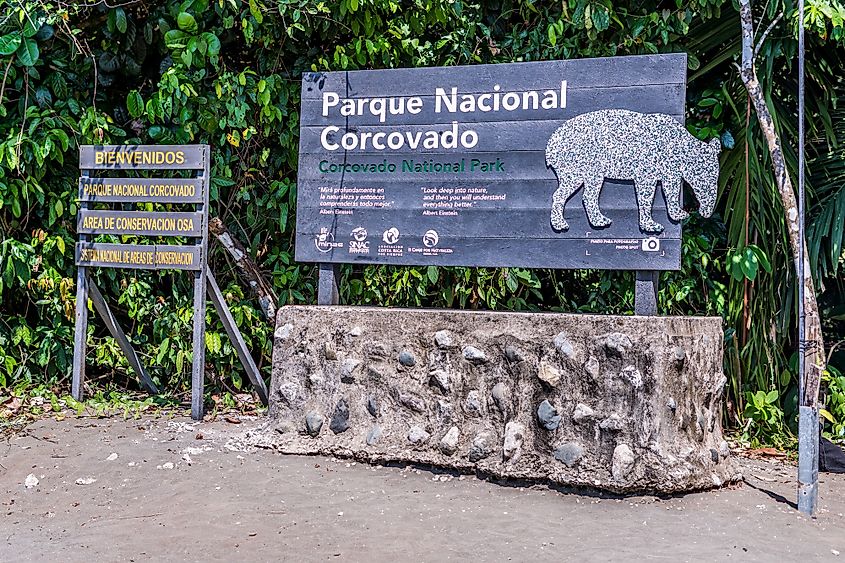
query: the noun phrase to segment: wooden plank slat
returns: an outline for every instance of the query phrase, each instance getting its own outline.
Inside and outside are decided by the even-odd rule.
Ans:
[[[72,396],[76,401],[81,401],[84,395],[85,363],[87,348],[88,304],[88,283],[87,268],[79,265],[76,276],[76,293],[72,374]],[[88,178],[91,173],[87,170],[81,170],[81,178]],[[80,211],[87,209],[89,203],[82,201],[80,205]],[[88,241],[88,236],[80,233],[79,238],[81,242]]]
[[[149,392],[153,394],[158,394],[158,389],[143,367],[126,335],[120,327],[117,321],[104,298],[98,288],[89,278],[88,282],[92,303],[109,331],[115,339],[132,368],[139,377],[141,385]]]
[[[683,83],[670,84],[600,88],[566,88],[566,106],[544,109],[541,104],[542,96],[536,103],[533,95],[520,94],[520,105],[511,110],[462,112],[459,105],[454,113],[441,99],[438,108],[438,98],[433,95],[419,96],[423,103],[419,111],[410,112],[404,109],[402,115],[397,115],[399,108],[394,105],[394,113],[390,112],[390,105],[381,115],[381,106],[377,104],[373,113],[366,104],[362,114],[344,115],[341,104],[332,105],[328,102],[324,111],[324,100],[319,98],[302,99],[301,126],[324,126],[343,122],[350,127],[370,125],[386,125],[397,122],[407,125],[450,123],[455,120],[464,124],[507,121],[529,122],[547,120],[566,120],[586,112],[604,109],[625,109],[649,114],[654,113],[673,115],[685,99],[685,87]],[[446,89],[447,97],[451,101],[451,89]],[[461,100],[459,93],[456,99]]]
[[[404,241],[409,237],[420,237],[430,229],[436,230],[440,237],[475,237],[497,239],[550,238],[564,239],[571,237],[584,236],[588,233],[595,237],[622,238],[634,236],[650,236],[639,232],[638,210],[634,201],[627,205],[612,200],[600,210],[613,221],[609,227],[595,228],[589,222],[580,199],[574,197],[566,207],[565,218],[569,224],[568,231],[558,232],[553,230],[551,224],[550,204],[544,208],[522,209],[518,208],[506,209],[498,208],[460,210],[458,215],[422,215],[419,209],[391,209],[388,217],[380,209],[368,210],[356,209],[353,214],[326,215],[320,212],[324,209],[306,208],[298,211],[297,220],[303,221],[298,236],[313,237],[327,228],[338,242],[345,242],[352,239],[354,230],[360,238],[362,229],[366,230],[368,240],[381,240],[383,232],[391,228],[398,228]],[[664,206],[656,203],[652,210],[653,218],[665,228],[661,236],[680,238],[680,223],[670,220]]]
[[[204,165],[203,160],[203,149],[206,145],[80,145],[80,168],[96,170],[171,170],[202,169]]]
[[[321,97],[322,91],[333,91],[351,96],[424,95],[431,94],[436,86],[445,87],[459,86],[467,93],[480,93],[493,91],[494,85],[499,84],[506,90],[527,89],[543,90],[553,88],[564,78],[570,87],[583,88],[635,85],[668,84],[683,84],[686,80],[687,56],[683,53],[673,54],[621,56],[614,57],[519,63],[486,64],[457,67],[440,67],[303,73],[302,99]]]
[[[87,306],[88,294],[88,280],[86,267],[82,266],[77,269],[76,284],[75,325],[73,359],[72,388],[72,397],[78,401],[82,401],[84,396],[85,362],[87,347],[88,310]]]
[[[78,217],[78,224],[77,231],[81,233],[95,235],[99,234],[165,236],[203,236],[203,214],[199,212],[159,212],[103,210],[80,210]]]
[[[161,270],[200,270],[200,247],[191,245],[142,245],[78,242],[75,251],[76,265],[134,269]]]
[[[242,364],[260,399],[265,406],[269,405],[268,392],[265,383],[248,349],[241,333],[234,320],[216,281],[210,269],[206,271],[207,287],[208,294],[214,306]]]
[[[300,262],[373,264],[459,266],[471,265],[481,267],[507,267],[573,269],[588,268],[626,270],[675,270],[680,268],[681,239],[662,238],[657,251],[645,251],[642,247],[645,236],[620,239],[583,237],[559,239],[544,238],[540,239],[460,238],[440,239],[435,248],[426,248],[421,237],[409,242],[401,239],[394,245],[389,245],[380,240],[371,242],[368,253],[349,253],[348,241],[344,241],[337,247],[321,252],[315,244],[314,238],[302,237],[296,238],[295,259]]]
[[[430,154],[434,155],[449,154],[452,162],[456,155],[474,156],[474,153],[492,153],[501,158],[514,152],[545,152],[548,141],[555,131],[564,124],[564,120],[536,120],[529,123],[507,121],[472,123],[460,123],[456,121],[434,124],[371,125],[349,126],[304,126],[300,128],[300,154],[322,154],[338,152],[355,162],[360,155],[371,154],[384,155],[388,154],[399,155],[408,158],[423,158]],[[349,137],[358,145],[345,152],[341,139],[348,133],[354,134]],[[472,146],[460,146],[459,141],[474,132],[477,138]],[[392,138],[401,143],[400,148],[391,149],[388,144]],[[426,140],[433,140],[435,144],[426,145]],[[683,121],[682,116],[675,116],[679,123]],[[471,137],[466,137],[469,143],[473,143]]]
[[[210,148],[204,144],[201,149],[202,153],[203,167],[196,176],[204,183],[204,201],[198,205],[198,211],[201,215],[200,228],[200,237],[194,241],[201,247],[200,254],[200,271],[194,272],[193,327],[191,382],[191,415],[193,420],[202,420],[204,415],[205,338],[206,289],[207,285],[206,277],[207,269],[208,214],[210,171]]]
[[[297,204],[302,211],[321,208],[361,211],[416,209],[421,212],[430,209],[482,209],[513,210],[549,208],[552,195],[559,185],[556,178],[550,170],[550,177],[538,178],[529,181],[507,178],[478,180],[472,177],[450,177],[439,179],[434,175],[414,177],[413,181],[398,182],[387,177],[364,179],[336,175],[319,181],[316,189],[299,192]],[[621,180],[605,180],[602,188],[601,207],[611,209],[632,209],[636,207],[634,182]],[[583,196],[583,185],[570,199],[568,205],[580,206]],[[659,208],[665,205],[662,189],[658,187],[654,208]]]
[[[366,154],[351,156],[342,151],[326,152],[322,154],[301,154],[299,159],[298,174],[299,183],[297,196],[302,197],[305,192],[314,191],[338,180],[353,183],[363,181],[392,181],[396,187],[414,185],[418,180],[447,182],[451,181],[524,180],[525,189],[530,189],[531,181],[540,180],[556,181],[555,172],[545,164],[545,151],[515,151],[476,153],[464,156],[458,152],[417,154]],[[439,163],[443,172],[435,172],[431,166]],[[463,172],[449,172],[448,164],[454,170],[460,170],[463,159]],[[386,171],[382,166],[395,167],[393,172]]]
[[[164,178],[81,178],[79,182],[79,200],[97,203],[150,202],[168,204],[180,204],[201,203],[203,199],[203,184],[196,179]]]

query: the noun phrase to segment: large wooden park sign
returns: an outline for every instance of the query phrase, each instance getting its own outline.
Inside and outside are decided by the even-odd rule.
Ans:
[[[89,298],[108,329],[118,343],[144,388],[153,393],[158,392],[89,272],[94,267],[189,271],[193,277],[194,296],[193,309],[192,418],[202,419],[205,360],[205,308],[207,296],[211,298],[237,353],[261,400],[267,405],[266,387],[237,327],[207,262],[208,239],[209,147],[205,145],[189,146],[162,146],[80,146],[79,214],[77,229],[80,239],[76,246],[77,282],[76,317],[72,394],[78,400],[82,399],[83,389],[88,318],[87,303]],[[101,177],[95,173],[111,170],[130,171],[156,170],[187,171],[190,177],[152,178]],[[115,237],[142,236],[158,240],[176,237],[178,244],[130,244],[100,241],[103,236]],[[169,210],[141,211],[135,208],[138,203],[164,204]],[[173,206],[193,208],[189,211],[172,211]]]
[[[335,301],[332,263],[359,263],[624,269],[640,271],[639,312],[654,312],[655,271],[680,269],[682,181],[694,190],[704,215],[712,212],[718,171],[718,142],[702,143],[684,130],[686,55],[678,54],[458,67],[312,73],[303,76],[297,215],[296,259],[321,263],[322,304]],[[565,204],[578,193],[582,202]]]

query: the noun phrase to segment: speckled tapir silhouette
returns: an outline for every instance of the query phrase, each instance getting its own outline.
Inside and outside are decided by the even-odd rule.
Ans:
[[[640,229],[647,233],[661,233],[665,228],[651,217],[658,180],[664,192],[669,218],[678,222],[689,215],[680,206],[682,179],[690,185],[700,205],[699,212],[706,217],[712,213],[715,204],[719,171],[718,157],[721,147],[718,138],[704,143],[693,136],[674,118],[661,114],[646,114],[625,110],[600,110],[579,115],[567,121],[552,134],[546,147],[546,162],[556,173],[559,185],[552,198],[551,227],[557,231],[565,231],[570,227],[564,218],[565,203],[583,185],[583,202],[590,225],[594,228],[608,227],[613,221],[599,209],[599,197],[605,179],[620,180],[633,180],[638,204]]]

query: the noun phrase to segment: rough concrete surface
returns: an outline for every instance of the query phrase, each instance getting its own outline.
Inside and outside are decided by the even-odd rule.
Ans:
[[[821,475],[819,514],[809,521],[794,510],[796,467],[736,458],[747,484],[720,490],[676,496],[586,496],[524,482],[489,482],[472,477],[406,466],[372,466],[324,456],[293,456],[255,447],[264,443],[263,421],[195,423],[188,419],[98,420],[68,418],[34,423],[18,436],[0,441],[0,558],[1,562],[182,561],[667,561],[840,561],[845,549],[845,475]]]
[[[696,317],[645,317],[388,309],[384,308],[291,306],[280,309],[277,319],[269,416],[276,422],[275,444],[284,453],[337,455],[372,462],[396,461],[424,463],[469,472],[479,471],[496,477],[546,479],[554,483],[623,492],[679,492],[717,487],[737,479],[720,427],[723,385],[721,319]]]

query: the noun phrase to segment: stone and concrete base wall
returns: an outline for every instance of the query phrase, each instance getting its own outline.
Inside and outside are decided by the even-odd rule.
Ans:
[[[720,423],[723,387],[721,318],[641,317],[388,309],[384,308],[291,306],[279,310],[275,334],[270,410],[277,445],[282,452],[346,456],[370,462],[402,461],[422,463],[503,477],[547,480],[558,484],[596,488],[619,492],[679,492],[719,486],[735,478],[727,443],[722,438]]]

